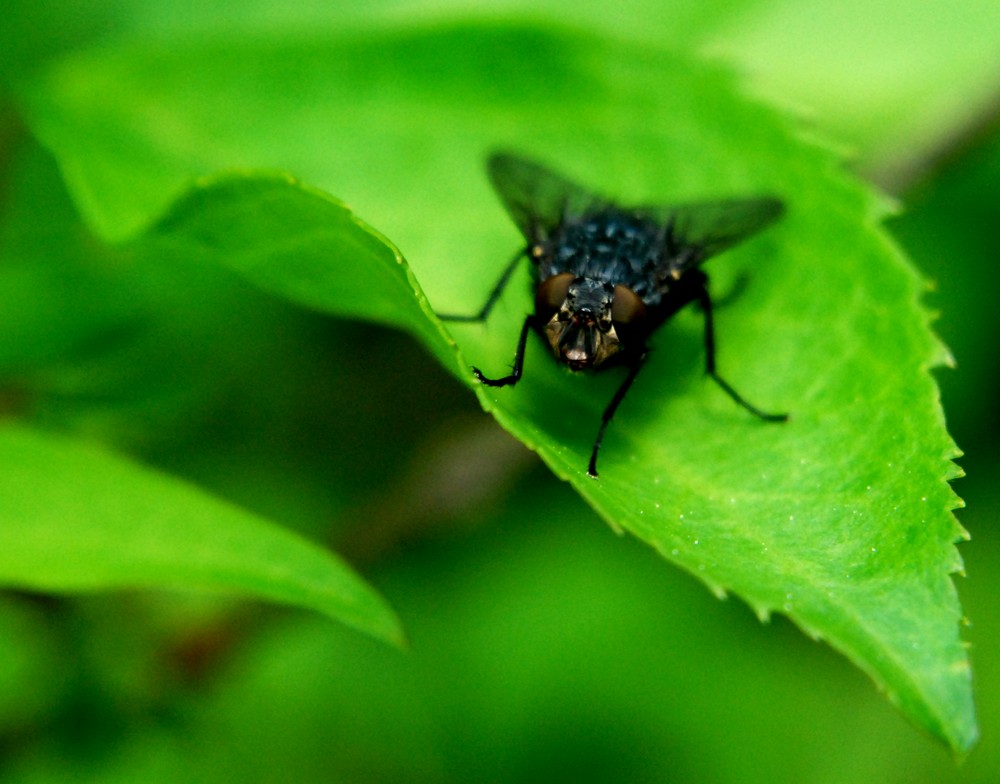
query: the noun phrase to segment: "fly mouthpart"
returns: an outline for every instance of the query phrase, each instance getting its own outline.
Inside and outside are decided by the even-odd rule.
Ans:
[[[559,341],[559,348],[565,360],[570,364],[589,365],[593,360],[595,345],[595,332],[596,328],[592,319],[588,318],[584,319],[574,317],[563,333]]]

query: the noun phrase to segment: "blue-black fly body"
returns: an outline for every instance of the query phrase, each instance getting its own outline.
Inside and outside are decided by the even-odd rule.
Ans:
[[[594,194],[543,166],[513,154],[499,153],[488,158],[487,170],[492,184],[526,242],[503,273],[478,314],[467,316],[441,316],[451,321],[485,321],[523,255],[530,259],[535,300],[534,309],[523,321],[511,374],[500,378],[488,378],[477,368],[472,369],[479,381],[491,386],[511,386],[521,379],[527,336],[533,329],[546,340],[558,360],[575,371],[625,365],[628,373],[604,411],[588,465],[588,474],[597,478],[597,458],[606,428],[646,360],[648,336],[686,304],[697,302],[703,312],[707,372],[736,403],[764,421],[784,421],[788,415],[766,413],[746,401],[715,370],[715,341],[707,275],[699,267],[704,261],[749,237],[778,219],[784,210],[781,201],[769,197],[625,208]]]

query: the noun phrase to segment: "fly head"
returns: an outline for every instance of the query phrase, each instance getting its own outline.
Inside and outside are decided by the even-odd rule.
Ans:
[[[561,273],[548,278],[539,285],[536,298],[536,313],[544,326],[544,334],[558,359],[573,370],[597,368],[612,357],[627,349],[637,349],[640,326],[645,316],[643,301],[630,289],[622,285],[614,285],[591,278],[575,276],[571,273]]]

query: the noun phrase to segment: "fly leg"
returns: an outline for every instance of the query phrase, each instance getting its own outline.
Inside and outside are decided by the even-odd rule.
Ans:
[[[439,318],[444,321],[472,323],[484,322],[501,295],[517,266],[518,261],[525,255],[525,250],[519,250],[508,264],[501,276],[490,293],[486,301],[478,313],[469,315],[438,314]]]
[[[598,455],[606,428],[633,383],[647,356],[647,352],[643,351],[632,364],[626,377],[603,412],[601,424],[594,442],[588,468],[588,475],[594,478],[598,478],[597,463]]]
[[[502,378],[494,379],[488,378],[476,367],[472,368],[474,374],[479,381],[491,387],[500,387],[516,384],[521,378],[528,334],[535,320],[535,315],[529,315],[525,319],[521,329],[511,374]]]
[[[706,355],[706,371],[725,392],[738,404],[752,414],[765,421],[776,422],[782,422],[788,420],[788,414],[784,413],[778,414],[765,412],[748,402],[726,381],[717,372],[715,366],[715,344],[711,297],[706,286],[702,285],[699,290],[697,296],[699,304],[704,314],[705,323],[704,332],[704,339]]]
[[[478,313],[469,315],[439,314],[439,318],[444,321],[471,323],[480,323],[485,321],[508,283],[525,251],[521,249],[510,261],[492,290],[483,306]],[[487,378],[476,366],[472,368],[474,374],[479,381],[489,386],[498,387],[516,384],[521,378],[528,334],[534,322],[534,316],[530,315],[525,318],[519,337],[511,374],[507,376],[496,379]]]

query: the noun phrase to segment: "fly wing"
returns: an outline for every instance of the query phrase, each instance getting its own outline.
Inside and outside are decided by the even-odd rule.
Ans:
[[[663,260],[670,265],[670,271],[675,274],[695,266],[750,237],[778,219],[784,213],[784,205],[780,200],[770,197],[692,203],[683,205],[636,208],[635,213],[651,220],[663,227],[666,250]]]
[[[529,243],[544,241],[569,217],[577,217],[606,203],[577,184],[535,162],[510,153],[499,152],[490,156],[487,162],[487,171],[492,184],[510,216]]]

